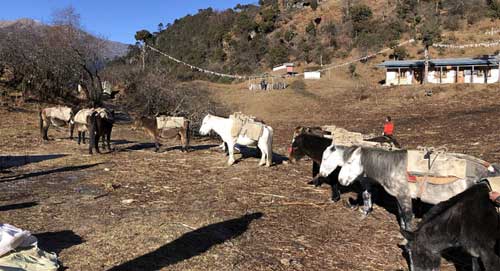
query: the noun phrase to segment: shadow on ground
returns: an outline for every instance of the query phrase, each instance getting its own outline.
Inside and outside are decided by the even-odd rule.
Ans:
[[[38,240],[38,246],[45,251],[54,252],[58,254],[65,249],[70,248],[70,247],[84,243],[84,240],[77,234],[70,230],[63,230],[65,231],[53,232],[49,232],[34,234]]]
[[[146,271],[158,270],[163,268],[191,258],[199,255],[209,250],[212,246],[226,242],[228,240],[238,237],[246,231],[252,221],[260,218],[264,215],[259,212],[251,214],[248,214],[238,218],[225,221],[209,225],[185,234],[179,238],[149,253],[109,269],[108,271],[116,271],[120,270],[125,271],[137,270]]]
[[[57,168],[53,169],[34,172],[12,176],[0,177],[0,183],[10,182],[13,181],[35,177],[43,176],[53,174],[55,173],[70,172],[82,170],[94,167],[101,164],[102,163],[93,163],[95,164],[90,164],[74,166],[70,166]]]
[[[53,154],[49,155],[33,155],[11,156],[0,156],[0,170],[2,170],[13,167],[18,167],[26,165],[31,163],[35,163],[59,158],[66,156],[65,154]]]
[[[38,202],[24,202],[26,203],[22,203],[12,204],[8,205],[0,206],[0,212],[2,211],[6,211],[22,209],[27,208],[33,207],[38,205]]]

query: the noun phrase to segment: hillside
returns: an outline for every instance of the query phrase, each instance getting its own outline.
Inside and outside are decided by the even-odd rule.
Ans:
[[[291,60],[300,66],[317,66],[321,64],[338,63],[396,45],[400,41],[415,38],[418,42],[411,47],[402,49],[390,54],[386,54],[384,58],[423,58],[423,47],[435,42],[468,43],[498,39],[498,36],[484,35],[487,30],[498,27],[500,20],[500,5],[494,0],[454,1],[450,0],[432,1],[384,1],[362,0],[342,1],[336,0],[314,1],[261,0],[258,5],[239,5],[232,9],[218,11],[208,8],[200,11],[196,14],[175,20],[173,24],[159,25],[158,31],[151,33],[146,30],[139,31],[136,38],[188,63],[216,71],[237,74],[256,74],[267,71],[275,65]],[[159,65],[165,68],[178,79],[187,80],[206,77],[176,64],[161,60],[154,54],[148,56],[149,65]],[[467,51],[457,51],[435,50],[431,48],[432,56],[464,55],[468,56],[493,53],[491,48]]]
[[[46,27],[50,27],[36,20],[26,18],[15,20],[0,20],[0,31],[7,32],[15,32],[21,29],[38,29]],[[104,45],[104,49],[103,51],[105,58],[114,59],[126,55],[129,49],[129,45],[122,43],[108,40],[97,37],[94,38],[100,39]]]

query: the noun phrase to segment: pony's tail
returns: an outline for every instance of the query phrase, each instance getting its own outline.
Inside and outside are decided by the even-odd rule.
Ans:
[[[187,121],[186,134],[186,146],[184,147],[189,148],[190,144],[191,133],[190,124],[191,126],[190,121]]]

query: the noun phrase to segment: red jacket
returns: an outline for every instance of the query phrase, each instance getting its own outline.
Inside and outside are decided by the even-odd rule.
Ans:
[[[391,122],[386,122],[384,125],[384,135],[387,135],[392,136],[394,131],[394,124]]]

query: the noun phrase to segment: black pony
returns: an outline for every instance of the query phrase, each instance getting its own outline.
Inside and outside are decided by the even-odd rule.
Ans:
[[[480,271],[480,266],[478,261],[479,257],[486,271],[500,271],[500,256],[495,253],[500,237],[500,217],[494,204],[489,198],[490,187],[485,183],[480,183],[455,196],[447,201],[442,202],[433,207],[425,216],[415,232],[401,231],[408,241],[406,248],[408,253],[411,271],[439,270],[441,254],[446,249],[454,247],[461,247],[473,257],[473,271]]]
[[[89,135],[90,137],[89,154],[93,154],[93,148],[95,148],[97,153],[100,153],[99,146],[99,141],[102,136],[107,142],[107,149],[111,152],[110,140],[111,142],[111,133],[113,128],[114,120],[114,112],[111,110],[112,118],[106,118],[101,116],[98,112],[93,112],[89,117],[88,115],[87,123],[90,123]],[[103,145],[105,148],[106,146],[104,143]]]
[[[314,128],[296,127],[291,146],[288,153],[290,162],[294,163],[302,158],[302,157],[307,156],[311,158],[313,162],[312,167],[312,175],[314,179],[308,184],[313,184],[316,186],[320,186],[324,181],[332,186],[332,201],[336,202],[340,200],[340,192],[338,178],[339,169],[331,173],[326,179],[320,178],[314,178],[318,175],[322,159],[322,154],[327,147],[331,145],[332,140],[322,136],[322,132],[320,128]]]

